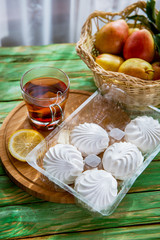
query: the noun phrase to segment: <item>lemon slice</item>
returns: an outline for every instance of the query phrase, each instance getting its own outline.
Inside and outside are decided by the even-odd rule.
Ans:
[[[40,133],[35,130],[29,129],[22,129],[15,132],[10,136],[8,146],[9,151],[13,157],[20,161],[26,161],[26,157],[29,152],[38,144],[45,138],[40,134]]]

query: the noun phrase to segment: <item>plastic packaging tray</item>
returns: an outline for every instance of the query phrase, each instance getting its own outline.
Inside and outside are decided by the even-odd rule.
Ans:
[[[111,214],[116,209],[119,204],[131,187],[137,178],[145,169],[153,159],[157,155],[160,150],[160,144],[151,152],[144,155],[144,162],[136,172],[129,178],[123,181],[118,181],[118,194],[114,202],[106,209],[99,211],[89,202],[84,199],[81,195],[74,190],[74,185],[67,185],[51,175],[43,169],[43,158],[48,149],[53,146],[57,144],[58,138],[60,133],[65,130],[72,130],[73,128],[81,123],[85,123],[85,122],[98,124],[109,132],[112,128],[118,128],[123,131],[125,127],[130,121],[130,120],[135,118],[135,117],[144,115],[151,116],[155,119],[160,120],[160,112],[157,108],[150,106],[146,107],[145,111],[125,111],[122,106],[115,102],[109,94],[102,95],[97,91],[96,91],[62,123],[46,137],[47,138],[38,145],[29,153],[27,157],[27,161],[30,165],[41,173],[43,178],[48,180],[63,189],[75,196],[76,202],[80,203],[84,207],[88,208],[92,212],[97,212],[102,215],[107,216]],[[118,141],[114,138],[110,138],[110,145]],[[124,142],[124,139],[119,140]],[[58,187],[56,191],[59,191]],[[84,169],[88,169],[89,167]]]

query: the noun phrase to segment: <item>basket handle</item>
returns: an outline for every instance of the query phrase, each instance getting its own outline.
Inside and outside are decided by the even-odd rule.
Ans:
[[[123,10],[121,12],[117,12],[113,13],[111,12],[97,11],[97,10],[90,14],[85,22],[82,27],[81,32],[81,37],[83,37],[87,34],[85,33],[91,34],[92,27],[91,22],[92,19],[97,18],[103,18],[107,20],[109,18],[105,16],[108,16],[113,17],[117,15],[122,16],[120,17],[124,18],[129,15],[133,11],[137,8],[142,9],[140,10],[145,11],[146,7],[146,2],[144,1],[139,1],[137,2],[132,4],[128,6]]]

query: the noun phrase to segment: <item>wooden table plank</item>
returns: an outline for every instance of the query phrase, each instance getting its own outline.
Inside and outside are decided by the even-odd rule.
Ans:
[[[2,164],[1,159],[0,160],[0,177],[2,175],[6,175],[4,168]]]
[[[2,101],[1,105],[3,104],[4,106],[4,103],[2,102],[6,101],[8,102],[9,101],[17,100],[21,99],[22,101],[20,86],[20,81],[14,81],[13,83],[11,82],[0,82],[0,101]],[[5,102],[5,106],[6,105],[8,104]]]
[[[62,49],[61,49],[60,53],[58,49],[55,49],[55,51],[44,53],[40,51],[40,53],[39,54],[35,54],[35,53],[31,55],[20,55],[2,56],[0,51],[0,63],[4,63],[23,62],[37,62],[52,61],[67,60],[72,59],[76,60],[80,58],[78,56],[76,53],[74,48],[71,49],[67,51],[67,52]]]
[[[0,192],[0,207],[10,205],[17,205],[29,203],[40,202],[44,202],[43,200],[36,198],[26,192],[20,188],[11,181],[8,176],[4,175],[5,176],[0,176],[1,191]]]
[[[20,240],[76,240],[94,240],[92,239],[100,240],[104,239],[113,240],[130,240],[137,239],[146,240],[150,240],[159,239],[160,233],[160,224],[156,224],[150,225],[146,224],[148,225],[139,226],[125,227],[116,228],[106,229],[91,231],[80,232],[74,233],[58,234],[46,236],[29,238],[20,238]]]
[[[137,179],[130,190],[130,192],[141,192],[145,191],[160,190],[160,170],[159,172],[160,166],[160,161],[152,161],[150,164],[144,171]]]
[[[160,213],[160,208],[159,203],[160,199],[160,195],[158,191],[153,192],[139,193],[128,194],[119,206],[117,210],[111,216],[105,217],[97,216],[93,216],[85,210],[73,204],[63,204],[51,203],[47,202],[41,203],[27,204],[23,206],[13,206],[5,207],[1,208],[0,217],[0,222],[2,223],[0,226],[0,239],[15,237],[32,236],[38,236],[50,234],[93,230],[113,228],[120,227],[134,226],[144,224],[150,224],[159,223]]]
[[[79,76],[81,73],[82,72],[86,72],[88,71],[88,67],[79,59],[78,60],[74,60],[70,59],[72,60],[65,60],[53,61],[35,62],[23,62],[8,63],[0,64],[0,81],[11,81],[19,79],[21,79],[22,76],[25,72],[34,67],[45,66],[49,66],[59,68],[65,72],[69,75],[70,72],[74,72],[75,71],[79,72]]]
[[[10,47],[6,47],[0,48],[0,54],[1,58],[3,57],[7,59],[9,59],[9,57],[15,57],[16,62],[17,61],[19,60],[18,57],[22,57],[20,61],[21,63],[23,58],[23,56],[26,63],[30,56],[30,60],[32,60],[32,57],[35,57],[43,55],[45,59],[45,56],[50,56],[55,60],[64,59],[68,59],[71,55],[72,57],[72,59],[79,59],[79,57],[76,52],[75,49],[75,44],[71,44],[73,43],[69,44],[55,44],[40,46],[26,46]]]
[[[19,101],[10,101],[8,102],[0,102],[0,122],[2,123],[7,116],[13,108],[14,108],[21,102]]]

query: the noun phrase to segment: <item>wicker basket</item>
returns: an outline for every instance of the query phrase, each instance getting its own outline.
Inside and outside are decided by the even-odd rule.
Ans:
[[[156,106],[160,104],[160,80],[153,81],[149,80],[144,80],[121,73],[118,72],[106,71],[95,62],[95,57],[98,53],[94,46],[95,37],[96,33],[102,26],[108,22],[118,19],[126,19],[127,16],[137,14],[141,9],[145,15],[146,8],[146,2],[142,1],[138,1],[138,2],[131,5],[124,9],[123,11],[116,13],[97,11],[93,12],[87,19],[82,28],[80,39],[76,45],[76,49],[77,53],[81,58],[93,72],[94,76],[94,80],[97,87],[107,92],[108,88],[112,89],[113,95],[117,97],[120,101],[131,107],[140,107],[150,105]],[[127,23],[135,26],[133,27],[139,26],[139,23],[135,22],[133,21]],[[121,90],[116,93],[113,91],[117,89]],[[93,29],[96,29],[95,33],[91,33]]]

